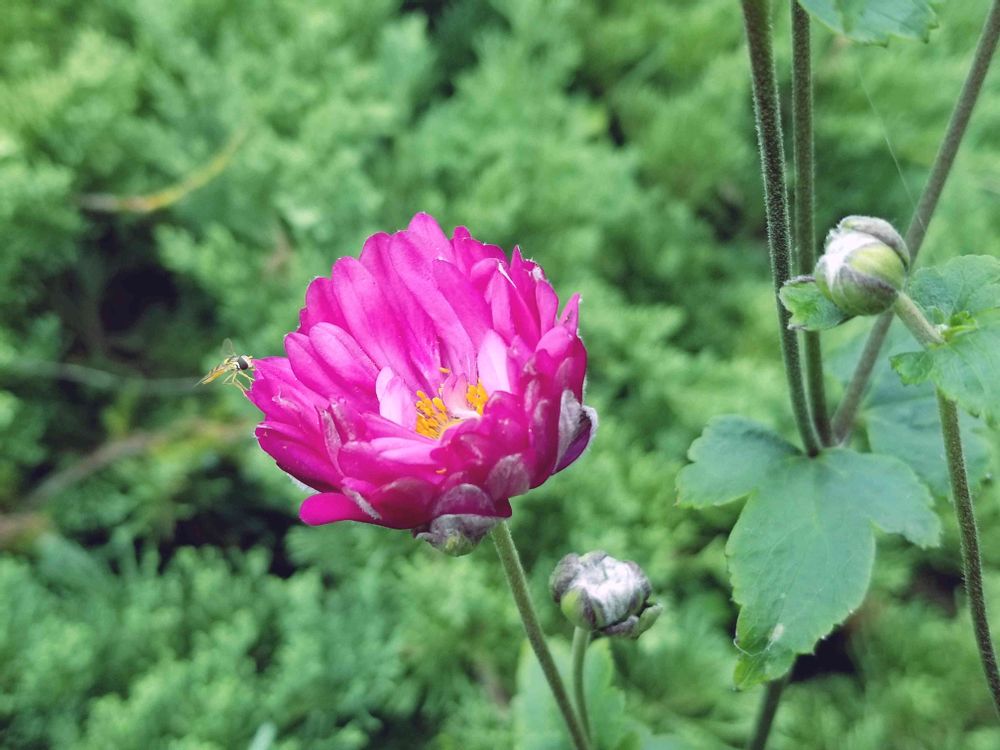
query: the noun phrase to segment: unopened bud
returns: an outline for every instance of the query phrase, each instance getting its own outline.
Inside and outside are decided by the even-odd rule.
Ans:
[[[503,519],[499,517],[484,516],[465,514],[441,515],[427,524],[413,529],[412,533],[415,538],[425,541],[440,551],[450,556],[458,557],[466,555],[473,551],[479,543],[492,528]]]
[[[888,222],[874,217],[851,216],[845,218],[827,235],[825,251],[815,268],[816,283],[821,292],[848,315],[869,315],[881,313],[891,307],[904,285],[910,261],[909,253],[903,240]]]
[[[647,577],[635,562],[618,560],[602,551],[593,551],[583,555],[569,554],[558,563],[550,578],[550,589],[554,599],[568,619],[577,627],[611,636],[636,638],[653,624],[662,611],[662,606],[650,602],[651,586]]]

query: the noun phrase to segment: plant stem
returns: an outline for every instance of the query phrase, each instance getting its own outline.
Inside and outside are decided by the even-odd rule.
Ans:
[[[793,244],[797,252],[797,272],[802,275],[812,274],[815,263],[814,194],[815,188],[812,79],[811,66],[810,15],[795,0],[791,1],[792,32],[792,105],[794,172],[794,207]],[[826,399],[820,333],[806,331],[804,338],[805,379],[812,422],[821,443],[828,446],[832,441],[832,432]]]
[[[944,137],[938,151],[929,176],[905,236],[905,241],[915,262],[928,228],[958,151],[1000,38],[1000,0],[994,0],[985,22],[974,54],[972,63],[953,111]],[[878,320],[870,333],[864,350],[833,421],[834,434],[838,443],[848,439],[865,389],[892,321],[892,313],[884,313]]]
[[[982,568],[977,528],[969,485],[956,403],[948,398],[938,388],[937,396],[943,440],[957,519],[959,524],[964,578],[975,635],[980,654],[980,658],[996,711],[1000,716],[1000,672],[991,638],[983,589]],[[915,337],[925,348],[943,343],[941,335],[906,294],[900,293],[893,308]]]
[[[767,683],[756,723],[752,734],[746,746],[746,750],[764,750],[778,707],[783,691],[791,679],[792,669],[785,676]]]
[[[1000,716],[1000,674],[990,632],[983,589],[982,568],[976,520],[967,475],[957,410],[955,402],[945,397],[939,389],[937,394],[942,430],[957,518],[961,534],[961,547],[963,562],[963,573],[975,635],[983,668],[996,710]]]
[[[591,732],[586,704],[586,698],[584,678],[584,668],[586,652],[591,638],[591,632],[578,626],[574,632],[572,651],[574,695],[578,714],[585,733],[590,740]]]
[[[782,286],[791,276],[791,252],[788,207],[784,181],[785,163],[777,83],[774,66],[768,0],[741,0],[750,60],[755,116],[762,171],[770,257],[783,359],[794,417],[805,449],[812,456],[820,450],[810,420],[803,380],[797,334],[788,328],[790,314],[781,303],[778,294]]]
[[[907,294],[900,292],[897,297],[892,309],[900,318],[922,346],[927,347],[945,343],[937,328],[930,323],[913,301]]]
[[[574,747],[578,750],[589,750],[589,743],[574,712],[561,677],[550,652],[531,600],[527,582],[521,562],[506,522],[500,522],[494,528],[491,533],[509,585],[524,626],[530,644],[538,660],[569,731]]]

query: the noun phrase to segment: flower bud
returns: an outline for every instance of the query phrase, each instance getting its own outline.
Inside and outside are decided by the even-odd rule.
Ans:
[[[504,518],[466,514],[451,514],[436,517],[429,523],[412,530],[413,536],[428,543],[440,551],[450,556],[457,557],[466,555],[473,551],[486,534]]]
[[[607,636],[638,637],[653,624],[662,611],[662,606],[650,602],[651,584],[636,562],[618,560],[602,551],[593,551],[583,555],[569,554],[558,563],[550,578],[550,590],[554,599],[568,619],[576,626],[589,631],[597,631]]]
[[[902,238],[888,222],[874,217],[850,216],[844,219],[827,235],[825,251],[815,268],[815,280],[820,291],[843,311],[851,315],[870,315],[880,313],[890,308],[904,285],[910,261],[909,253]]]

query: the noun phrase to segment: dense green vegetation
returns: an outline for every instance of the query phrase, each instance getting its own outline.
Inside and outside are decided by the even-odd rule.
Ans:
[[[735,607],[730,600],[724,545],[736,508],[700,512],[675,508],[674,480],[690,443],[711,416],[738,411],[793,435],[777,344],[742,27],[730,0],[546,2],[542,0],[385,1],[7,1],[0,40],[0,746],[14,748],[431,748],[438,750],[532,749],[528,702],[515,699],[522,632],[491,546],[452,560],[400,533],[348,524],[302,528],[294,513],[302,494],[250,438],[257,411],[231,387],[190,387],[216,361],[225,336],[254,356],[278,353],[302,303],[305,284],[375,231],[401,228],[418,209],[540,261],[560,293],[583,292],[582,327],[591,356],[588,399],[602,415],[597,439],[583,460],[515,504],[513,523],[548,633],[569,639],[571,629],[547,601],[544,581],[564,553],[599,548],[642,563],[667,611],[641,641],[611,647],[628,714],[686,748],[739,748],[751,727],[761,691],[733,692]],[[776,724],[773,748],[973,749],[998,747],[1000,732],[979,668],[961,588],[955,523],[943,496],[944,543],[926,552],[884,536],[866,604],[797,667]],[[950,2],[930,40],[861,48],[815,27],[819,229],[848,213],[870,213],[905,226],[962,80],[985,8]],[[922,261],[967,253],[1000,254],[1000,76],[988,83],[926,244]],[[1000,490],[988,480],[978,497],[990,603],[1000,613]],[[779,66],[787,82],[787,6],[777,3]],[[869,323],[859,319],[832,335],[845,351]],[[187,180],[206,183],[172,197],[155,194]]]

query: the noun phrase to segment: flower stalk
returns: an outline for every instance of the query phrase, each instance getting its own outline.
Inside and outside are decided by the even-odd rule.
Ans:
[[[797,255],[797,272],[803,276],[812,273],[815,260],[814,196],[815,186],[813,116],[813,100],[811,62],[810,17],[797,1],[791,1],[792,30],[792,107],[794,170],[794,207],[793,242]],[[826,399],[820,336],[818,332],[805,332],[804,337],[805,380],[810,413],[817,436],[823,445],[830,445],[832,438],[832,432]]]
[[[955,509],[960,531],[963,575],[980,659],[996,711],[1000,716],[1000,671],[989,627],[982,577],[982,565],[977,526],[969,483],[956,403],[937,389],[937,397],[942,433]],[[932,325],[908,296],[901,293],[893,309],[918,341],[925,347],[943,344],[944,340],[936,327]]]
[[[575,627],[572,649],[573,681],[574,694],[578,715],[584,731],[589,739],[591,738],[591,731],[586,703],[586,696],[584,678],[584,670],[586,653],[591,639],[591,632],[583,628]]]
[[[929,176],[905,236],[905,241],[915,261],[953,165],[1000,38],[1000,0],[994,0],[986,19],[974,54],[972,63],[951,116],[946,132],[938,151]],[[840,405],[832,419],[835,442],[844,442],[849,437],[865,390],[893,319],[892,312],[886,312],[878,319],[873,327]]]
[[[531,599],[525,574],[515,545],[506,522],[501,522],[494,527],[491,533],[509,585],[524,626],[528,640],[539,662],[570,735],[575,750],[590,750],[589,741],[573,708],[559,672],[549,649]]]
[[[778,295],[782,286],[792,275],[789,213],[784,181],[785,162],[777,84],[767,0],[741,0],[750,60],[755,117],[762,170],[769,249],[783,360],[789,388],[792,410],[805,450],[811,455],[818,453],[819,447],[811,422],[802,375],[802,367],[797,334],[788,328],[790,314],[781,303]]]

